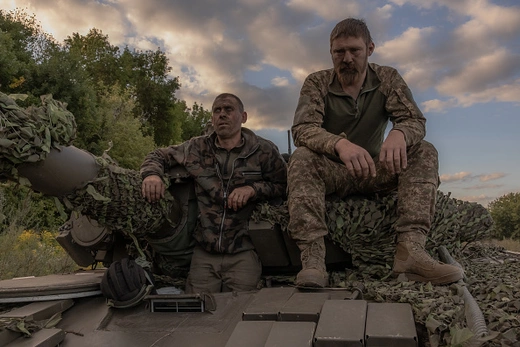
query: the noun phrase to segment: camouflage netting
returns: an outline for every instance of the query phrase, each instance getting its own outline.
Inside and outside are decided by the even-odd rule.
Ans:
[[[399,282],[388,277],[392,265],[395,235],[392,229],[396,219],[396,200],[394,195],[381,198],[367,199],[354,198],[327,202],[327,221],[332,240],[352,254],[354,268],[331,274],[332,286],[350,288],[359,280],[365,284],[365,299],[382,302],[407,302],[412,305],[416,322],[426,330],[427,346],[460,345],[470,337],[463,315],[463,299],[458,285],[438,286],[409,282]],[[508,260],[503,251],[475,245],[475,241],[487,239],[493,224],[488,211],[481,205],[454,199],[439,191],[435,218],[426,248],[433,254],[442,244],[465,267],[468,286],[484,314],[490,334],[486,346],[520,346],[520,278],[520,261]],[[78,211],[95,219],[112,230],[139,237],[154,231],[167,220],[166,216],[174,204],[171,196],[157,204],[147,204],[141,196],[141,180],[137,171],[121,169],[107,157],[95,158],[101,168],[98,177],[73,193],[60,199],[69,211]],[[63,104],[43,96],[44,107],[23,110],[10,98],[0,92],[0,175],[16,180],[16,164],[44,160],[50,149],[71,144],[75,133],[75,125],[73,117]],[[286,229],[288,217],[286,205],[275,207],[262,203],[254,214],[254,219],[265,219]],[[18,328],[0,321],[0,328],[25,329],[21,322],[17,322]],[[283,279],[290,282],[293,277]]]
[[[12,98],[0,92],[0,159],[0,175],[17,178],[15,167],[18,164],[44,160],[52,148],[70,145],[76,137],[76,124],[73,114],[66,109],[66,104],[52,99],[51,95],[41,96],[42,107],[30,107],[26,109],[20,108]]]
[[[103,225],[114,231],[120,231],[126,234],[132,234],[138,237],[142,237],[148,233],[153,233],[168,221],[167,217],[174,203],[174,199],[168,191],[164,192],[166,197],[157,203],[151,204],[145,201],[141,192],[142,181],[138,171],[118,167],[108,156],[95,158],[100,167],[98,177],[84,187],[60,199],[69,211],[76,211],[93,218]]]
[[[370,199],[364,198],[351,198],[343,200],[327,201],[327,214],[326,218],[331,239],[346,251],[352,255],[352,261],[354,266],[364,273],[376,277],[383,278],[391,272],[395,247],[395,233],[392,227],[397,218],[396,194],[383,197]],[[433,255],[439,246],[444,245],[453,256],[458,256],[464,243],[488,238],[493,224],[490,214],[482,205],[450,198],[450,194],[445,194],[438,190],[435,215],[426,247]],[[267,204],[261,204],[253,216],[253,220],[267,220],[274,224],[279,224],[286,233],[289,216],[286,203],[280,206],[274,206]]]
[[[379,280],[357,271],[335,272],[331,274],[331,286],[344,287],[351,290],[360,280],[364,285],[364,299],[377,302],[398,302],[411,304],[421,340],[427,341],[424,345],[433,347],[440,346],[520,346],[520,265],[520,258],[512,256],[499,247],[479,242],[474,242],[467,245],[457,259],[465,269],[466,277],[465,283],[455,284],[448,286],[437,286],[416,282],[401,282],[395,279]],[[463,285],[467,286],[469,292],[476,301],[485,319],[487,335],[479,339],[473,336],[472,327],[467,321],[464,297],[462,290]]]

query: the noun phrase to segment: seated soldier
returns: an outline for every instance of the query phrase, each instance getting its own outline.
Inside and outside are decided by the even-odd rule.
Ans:
[[[296,149],[289,162],[288,183],[288,206],[290,218],[288,229],[300,248],[303,267],[297,276],[296,285],[322,287],[328,285],[328,274],[326,270],[324,237],[328,234],[325,216],[325,196],[334,193],[341,198],[358,194],[384,193],[397,189],[398,195],[397,209],[398,217],[395,227],[397,242],[393,272],[397,274],[404,274],[411,280],[441,284],[456,282],[464,276],[462,270],[455,266],[436,262],[424,249],[434,214],[438,182],[438,155],[433,145],[425,141],[425,118],[413,99],[411,91],[395,69],[367,62],[376,47],[364,20],[347,18],[336,25],[330,36],[330,51],[334,68],[311,73],[306,79],[302,87],[292,129]],[[389,121],[394,125],[384,139],[385,130]]]
[[[286,164],[274,143],[255,135],[251,130],[241,127],[248,120],[242,101],[235,95],[226,93],[217,96],[212,106],[212,123],[214,130],[208,135],[193,138],[181,144],[155,150],[147,155],[141,167],[142,185],[143,196],[151,203],[159,201],[164,195],[165,186],[162,179],[166,172],[178,166],[183,166],[194,181],[199,217],[193,233],[196,243],[186,284],[186,293],[256,290],[260,280],[262,267],[247,231],[249,218],[257,202],[283,196],[286,188]]]

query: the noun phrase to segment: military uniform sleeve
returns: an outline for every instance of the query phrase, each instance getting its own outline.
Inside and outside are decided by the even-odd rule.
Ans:
[[[266,200],[281,197],[285,197],[287,180],[287,166],[276,145],[266,140],[262,145],[261,157],[260,159],[262,163],[262,180],[252,183],[256,193],[255,200]]]
[[[344,137],[327,132],[322,126],[324,119],[325,106],[324,101],[324,96],[326,95],[330,76],[330,70],[325,70],[309,75],[302,86],[292,128],[293,139],[296,146],[304,146],[317,153],[326,154],[332,156],[336,156],[335,149],[335,144]]]
[[[426,132],[425,126],[426,120],[413,98],[412,93],[403,79],[395,69],[392,69],[387,72],[387,76],[381,76],[384,81],[388,81],[389,86],[387,90],[387,99],[385,107],[387,111],[390,115],[390,119],[393,124],[392,130],[399,130],[404,134],[407,146],[411,146],[416,144],[422,140],[425,136]]]
[[[149,153],[145,158],[140,169],[140,174],[142,179],[152,175],[164,176],[165,172],[180,164],[184,165],[185,151],[188,143],[184,143],[176,146],[170,146],[166,148],[159,148]]]

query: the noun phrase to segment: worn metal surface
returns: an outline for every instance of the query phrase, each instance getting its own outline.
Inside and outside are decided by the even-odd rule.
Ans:
[[[294,293],[290,298],[283,306],[280,310],[278,319],[281,321],[301,321],[318,322],[323,303],[330,298],[330,294],[326,292],[318,292],[316,293]]]
[[[418,341],[412,310],[410,304],[398,303],[368,303],[365,335],[366,347],[386,346],[414,347],[418,346]]]
[[[27,298],[35,302],[39,298],[44,300],[45,296],[54,295],[72,294],[72,298],[77,295],[83,297],[82,293],[90,292],[93,296],[100,294],[100,286],[101,279],[105,270],[95,270],[91,271],[80,272],[72,274],[54,275],[43,276],[38,278],[32,277],[17,278],[9,280],[4,280],[0,281],[0,302],[25,302]],[[48,300],[54,300],[55,298],[47,299]]]
[[[243,313],[243,320],[277,320],[279,312],[295,291],[297,290],[292,287],[279,287],[277,288],[263,288],[257,293],[251,303]]]
[[[100,168],[92,154],[88,152],[73,146],[62,146],[59,150],[52,148],[48,154],[46,159],[35,163],[24,163],[18,166],[18,171],[19,175],[27,178],[31,183],[33,190],[52,196],[63,196],[69,194],[82,187],[97,177]]]
[[[364,339],[365,325],[367,310],[367,302],[363,300],[327,300],[324,304],[322,308],[320,319],[317,326],[314,338],[314,347],[333,347],[340,346],[344,347],[357,346],[364,346]]]
[[[58,344],[65,347],[120,346],[124,347],[169,346],[233,347],[278,346],[288,347],[367,346],[393,345],[398,346],[416,346],[417,341],[411,307],[406,304],[369,303],[363,300],[348,300],[352,293],[335,289],[305,290],[292,287],[273,287],[250,292],[238,292],[217,293],[212,296],[215,310],[202,312],[187,312],[180,310],[158,312],[150,310],[150,300],[146,300],[137,306],[123,309],[110,308],[102,296],[79,298],[57,302],[34,303],[5,312],[0,317],[33,321],[37,319],[47,320],[53,314],[62,312],[62,318],[52,330],[44,328],[35,330],[32,337],[21,337],[23,332],[15,333],[0,329],[0,344],[15,347],[26,346],[25,342],[31,346],[52,347]],[[171,300],[175,295],[169,294],[161,297],[157,295],[151,297],[160,301]],[[43,281],[49,287],[49,275]],[[187,296],[180,294],[177,301]]]
[[[10,347],[54,347],[59,345],[65,338],[66,334],[63,330],[54,328],[47,329],[42,329],[36,332],[29,338],[23,337],[19,337],[8,345]]]

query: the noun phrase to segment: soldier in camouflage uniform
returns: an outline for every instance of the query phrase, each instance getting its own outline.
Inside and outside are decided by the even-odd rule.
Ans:
[[[257,202],[284,196],[286,188],[286,163],[273,143],[256,135],[241,125],[247,121],[247,114],[240,99],[232,94],[220,94],[215,100],[212,107],[212,123],[214,130],[210,135],[193,138],[179,145],[157,150],[147,155],[141,167],[141,175],[143,179],[143,194],[149,202],[154,202],[163,197],[165,187],[161,178],[168,170],[179,165],[185,168],[194,181],[199,217],[193,234],[197,244],[194,250],[186,286],[186,292],[217,292],[230,290],[241,291],[257,289],[261,274],[261,264],[248,233],[248,220]]]
[[[325,266],[324,236],[328,234],[325,218],[325,196],[334,193],[341,197],[356,194],[381,194],[398,189],[398,219],[395,226],[397,234],[397,246],[393,270],[395,274],[405,273],[409,279],[437,284],[451,283],[462,278],[463,274],[457,267],[436,262],[423,250],[434,213],[436,194],[439,180],[437,152],[433,145],[423,140],[425,133],[425,118],[414,101],[411,92],[402,78],[394,68],[368,63],[368,58],[373,52],[375,47],[365,21],[349,18],[337,24],[330,36],[330,49],[334,68],[313,73],[307,77],[302,87],[292,129],[296,149],[289,162],[288,183],[289,230],[300,248],[303,267],[296,279],[297,285],[322,287],[327,285],[328,277]],[[385,140],[384,135],[389,119],[394,125]]]

